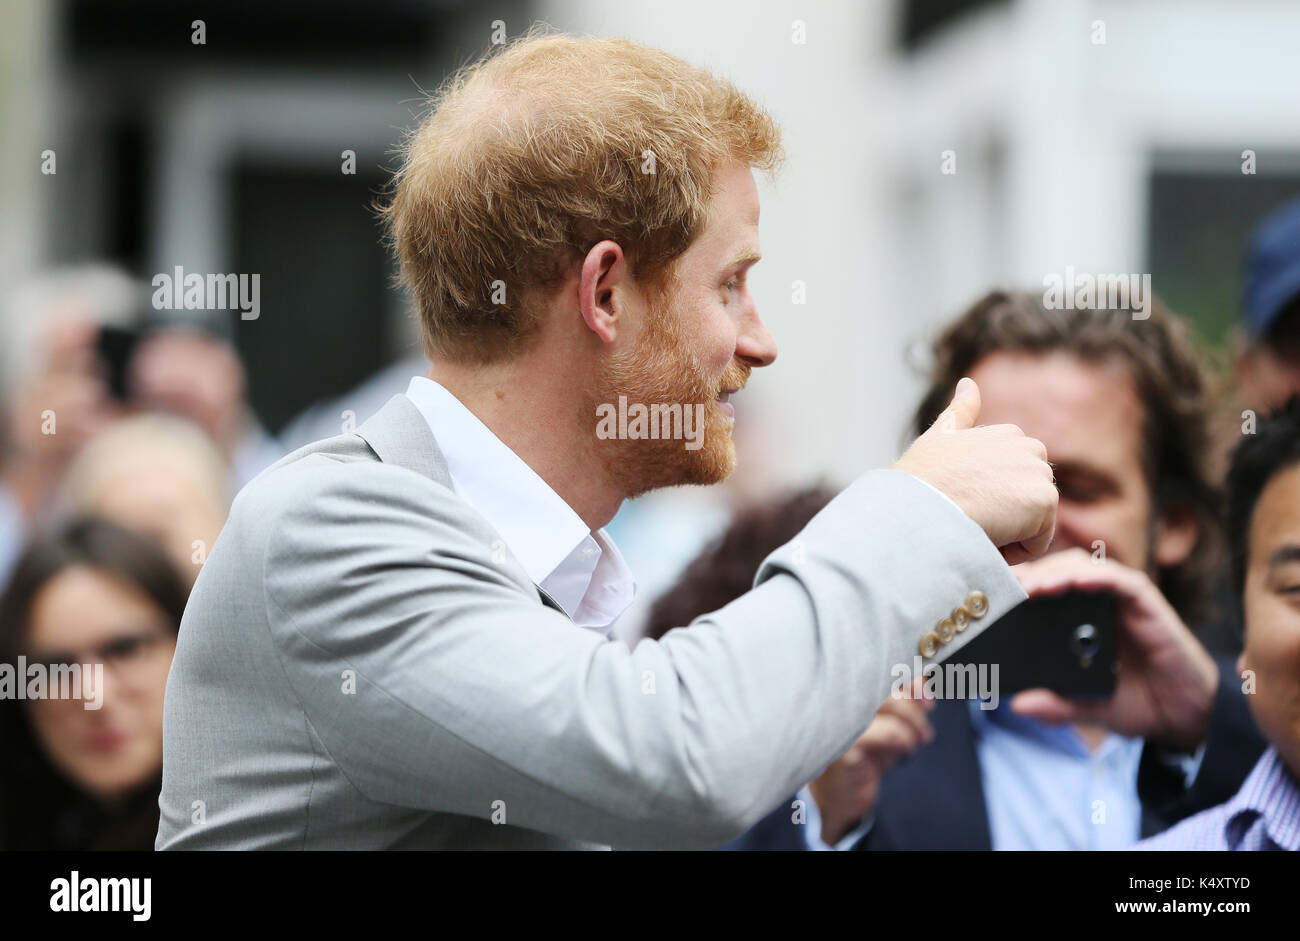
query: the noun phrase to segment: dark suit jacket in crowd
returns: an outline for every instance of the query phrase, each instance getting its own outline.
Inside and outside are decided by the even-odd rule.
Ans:
[[[992,850],[992,842],[973,729],[967,700],[940,700],[929,715],[936,737],[888,771],[882,782],[873,827],[853,848],[857,850]],[[1139,765],[1138,790],[1142,806],[1141,837],[1153,836],[1186,817],[1224,801],[1234,795],[1266,746],[1252,718],[1232,661],[1219,660],[1221,680],[1214,705],[1202,764],[1190,789],[1183,784],[1181,772],[1165,763],[1157,746],[1146,742]],[[739,838],[721,848],[728,850],[807,850],[803,825],[792,822],[791,797]]]

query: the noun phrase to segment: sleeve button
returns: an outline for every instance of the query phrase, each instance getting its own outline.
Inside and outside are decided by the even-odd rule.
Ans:
[[[964,632],[969,626],[971,622],[971,613],[963,604],[954,609],[950,617],[954,625],[955,629],[958,633]]]

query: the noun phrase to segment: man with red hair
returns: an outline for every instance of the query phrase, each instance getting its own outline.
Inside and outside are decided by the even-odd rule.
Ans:
[[[773,169],[781,152],[773,121],[735,87],[664,52],[624,41],[533,34],[451,77],[410,143],[386,212],[404,275],[417,301],[432,368],[358,430],[292,453],[242,491],[192,593],[169,682],[159,848],[708,847],[735,836],[854,741],[888,693],[891,663],[948,656],[1025,596],[1006,565],[1040,553],[1051,540],[1057,496],[1043,446],[1009,425],[978,428],[979,390],[967,379],[939,421],[891,469],[866,472],[761,568],[754,591],[684,631],[631,647],[607,634],[635,590],[629,570],[603,528],[625,499],[661,486],[720,482],[734,467],[732,397],[777,353],[744,279],[760,253],[754,168]],[[665,420],[600,435],[600,415],[624,400]],[[672,417],[690,405],[704,438],[684,442]],[[963,633],[936,629],[960,609]]]

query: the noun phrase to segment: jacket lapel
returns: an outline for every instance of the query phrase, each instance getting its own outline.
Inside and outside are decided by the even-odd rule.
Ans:
[[[450,490],[454,488],[444,457],[423,415],[410,399],[403,394],[397,394],[354,432],[367,443],[382,462],[411,470],[442,485]],[[543,604],[556,610],[568,617],[567,613],[545,590],[533,583],[539,598]],[[520,564],[510,555],[515,566]]]

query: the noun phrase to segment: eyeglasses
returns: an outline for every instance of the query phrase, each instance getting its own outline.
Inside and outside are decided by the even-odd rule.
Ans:
[[[58,650],[34,651],[25,657],[29,666],[40,664],[50,677],[76,664],[87,666],[103,664],[106,670],[112,671],[117,681],[138,687],[147,679],[149,667],[155,663],[157,655],[173,637],[161,624],[119,633],[96,647],[82,651],[66,651]]]

